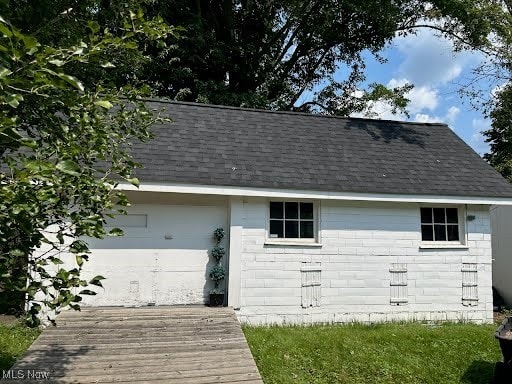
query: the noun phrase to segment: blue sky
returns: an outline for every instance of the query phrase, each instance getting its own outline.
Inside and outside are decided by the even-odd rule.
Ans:
[[[457,92],[461,84],[465,83],[471,76],[471,70],[482,61],[483,57],[476,53],[467,51],[454,53],[452,45],[449,41],[434,35],[432,31],[422,29],[418,34],[404,37],[398,37],[382,52],[382,56],[388,60],[383,64],[376,61],[371,55],[367,55],[367,83],[378,82],[386,85],[395,86],[410,83],[416,87],[407,95],[410,100],[409,109],[410,117],[403,115],[393,115],[388,105],[380,103],[373,106],[372,111],[377,114],[376,118],[427,122],[442,122],[447,124],[468,144],[481,155],[488,151],[488,146],[480,133],[490,127],[490,122],[478,111],[471,107],[469,100],[461,97]]]

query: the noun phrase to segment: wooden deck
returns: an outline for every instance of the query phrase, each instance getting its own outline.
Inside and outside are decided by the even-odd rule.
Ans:
[[[176,383],[184,384],[219,383],[263,384],[261,378],[233,309],[229,308],[211,308],[200,306],[181,307],[103,308],[84,309],[80,312],[68,311],[59,315],[57,319],[58,326],[47,328],[12,369],[13,374],[20,370],[26,376],[40,371],[49,372],[50,380],[44,382],[63,383]],[[21,380],[11,380],[12,384]]]

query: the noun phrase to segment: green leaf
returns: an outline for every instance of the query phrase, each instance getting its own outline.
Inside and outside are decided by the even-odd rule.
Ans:
[[[84,87],[82,83],[75,77],[64,73],[57,73],[56,75],[60,78],[65,81],[79,90],[83,92],[84,91]]]
[[[78,293],[81,295],[96,295],[97,293],[91,290],[86,290],[88,289],[84,290],[83,290]]]
[[[113,107],[113,104],[106,100],[99,100],[93,103],[96,105],[102,107],[106,109],[109,109]]]
[[[82,240],[74,240],[69,247],[70,248],[70,252],[75,253],[85,253],[89,251],[88,247],[86,242]],[[87,260],[87,256],[86,255],[82,255],[83,260]]]
[[[115,68],[115,65],[110,62],[105,62],[107,63],[103,63],[102,62],[101,67],[106,68]]]
[[[100,26],[98,22],[94,21],[88,21],[87,24],[88,27],[91,31],[94,34],[98,33],[100,29]]]
[[[123,236],[124,234],[124,232],[119,228],[113,228],[113,229],[109,231],[109,236]]]
[[[0,66],[0,79],[8,76],[13,73],[12,72],[12,71],[2,66]]]
[[[3,18],[1,21],[0,19],[0,33],[7,37],[11,37],[12,35],[12,31],[5,25],[9,25],[8,24]]]
[[[79,267],[81,267],[83,265],[84,261],[85,260],[81,257],[83,256],[77,255],[76,256],[76,262]]]
[[[140,182],[138,178],[134,177],[132,178],[126,178],[126,182],[127,180],[128,182],[136,187],[139,187],[140,186]]]
[[[56,168],[62,172],[73,176],[80,176],[80,169],[79,165],[75,162],[71,160],[64,160],[57,163]]]
[[[102,275],[98,275],[94,277],[89,281],[89,284],[101,287],[103,287],[101,280],[105,280],[105,277],[101,276]]]
[[[20,103],[20,101],[23,101],[23,96],[19,94],[7,94],[5,97],[5,102],[14,108],[16,108]]]
[[[66,63],[62,60],[58,59],[53,59],[55,60],[49,60],[49,64],[50,63],[59,67],[64,65]]]

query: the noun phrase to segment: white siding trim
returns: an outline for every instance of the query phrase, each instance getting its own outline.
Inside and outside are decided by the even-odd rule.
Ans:
[[[436,204],[451,204],[504,205],[512,205],[512,198],[497,198],[450,196],[418,195],[388,194],[364,193],[328,192],[318,191],[276,189],[268,188],[249,188],[226,186],[194,185],[195,184],[175,184],[141,183],[139,188],[127,183],[119,183],[116,189],[130,191],[165,192],[216,195],[258,197],[264,197],[290,199],[312,199],[366,201],[425,203]]]
[[[229,201],[229,224],[230,226],[229,233],[228,284],[228,305],[236,309],[240,309],[241,281],[241,262],[242,248],[243,226],[243,201],[241,197],[231,197]]]

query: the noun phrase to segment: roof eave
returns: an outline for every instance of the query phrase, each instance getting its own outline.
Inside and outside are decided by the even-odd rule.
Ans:
[[[333,192],[306,190],[243,187],[172,183],[165,183],[143,182],[138,188],[128,183],[119,183],[117,189],[125,191],[156,192],[210,195],[259,197],[295,199],[335,200],[348,201],[364,201],[387,202],[414,203],[445,204],[502,205],[512,205],[512,197],[459,196],[439,195],[390,194],[372,193]]]

